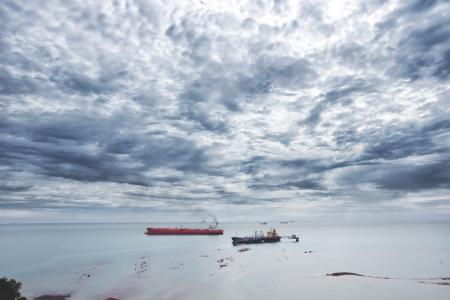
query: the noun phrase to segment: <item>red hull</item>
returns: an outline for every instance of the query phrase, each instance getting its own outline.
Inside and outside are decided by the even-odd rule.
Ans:
[[[222,235],[224,230],[220,229],[201,229],[179,228],[147,228],[147,230],[146,234],[151,235]]]

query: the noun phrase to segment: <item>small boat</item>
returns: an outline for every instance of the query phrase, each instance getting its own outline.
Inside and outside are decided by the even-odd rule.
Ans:
[[[263,225],[267,225],[269,223],[265,222],[261,222],[260,224]]]
[[[279,242],[281,239],[283,237],[278,235],[276,229],[273,228],[268,231],[266,235],[261,231],[259,233],[255,231],[255,233],[253,236],[243,237],[232,237],[232,241],[233,245],[245,244],[266,243],[270,243]],[[295,239],[298,243],[299,239],[296,235],[293,235],[289,236],[284,236],[284,238],[293,239]]]
[[[280,224],[288,224],[290,222],[286,221],[281,221]]]

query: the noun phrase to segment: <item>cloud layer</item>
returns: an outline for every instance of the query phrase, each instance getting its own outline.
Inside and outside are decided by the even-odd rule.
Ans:
[[[12,219],[63,212],[121,210],[169,213],[175,211],[209,209],[225,217],[248,216],[253,212],[297,215],[317,212],[426,210],[431,213],[449,212],[450,166],[450,4],[446,1],[301,1],[196,1],[170,4],[157,1],[87,1],[79,2],[49,1],[38,3],[4,0],[0,5],[0,215]]]

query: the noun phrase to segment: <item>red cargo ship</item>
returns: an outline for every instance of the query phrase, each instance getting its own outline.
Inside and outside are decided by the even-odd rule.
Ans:
[[[217,223],[215,227],[211,225],[209,227],[205,229],[183,228],[161,228],[153,227],[147,228],[147,232],[145,233],[148,235],[222,235],[224,230],[216,228],[218,224]]]
[[[222,235],[224,230],[220,229],[202,229],[180,228],[147,228],[147,230],[146,234],[151,235]]]

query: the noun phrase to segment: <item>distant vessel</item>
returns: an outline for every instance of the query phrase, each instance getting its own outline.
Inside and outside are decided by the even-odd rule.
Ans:
[[[223,235],[223,229],[218,229],[218,222],[216,222],[215,225],[211,225],[207,228],[203,229],[191,228],[177,228],[179,227],[171,228],[151,227],[147,228],[147,230],[144,234],[151,235]]]
[[[261,231],[259,233],[255,231],[255,233],[253,236],[245,237],[232,237],[232,241],[233,245],[245,244],[266,243],[270,243],[279,242],[281,239],[283,237],[278,235],[277,230],[273,228],[268,231],[266,235]],[[292,235],[288,236],[283,236],[285,238],[291,239],[295,239],[296,243],[297,241],[298,243],[299,239],[296,235]]]
[[[290,222],[286,221],[281,221],[280,224],[288,224]]]
[[[263,225],[267,225],[269,223],[265,222],[261,222],[260,224]]]

